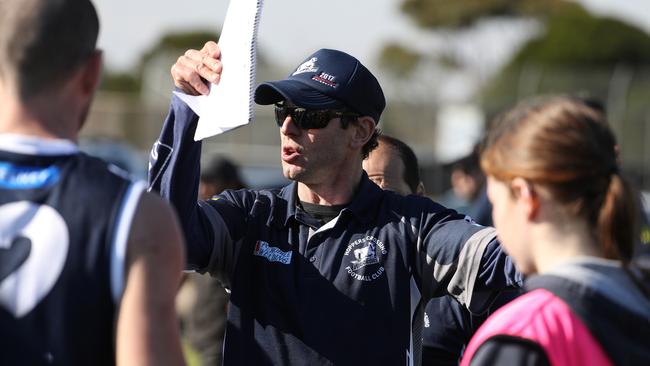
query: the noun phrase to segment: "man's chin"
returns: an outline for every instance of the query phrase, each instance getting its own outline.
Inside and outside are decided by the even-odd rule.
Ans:
[[[285,170],[283,173],[284,177],[290,180],[296,181],[299,180],[300,174],[297,174],[299,173],[293,171],[289,171]]]
[[[295,181],[299,181],[302,179],[300,178],[304,176],[304,171],[300,168],[292,165],[284,164],[283,165],[283,173],[284,177],[290,180]]]

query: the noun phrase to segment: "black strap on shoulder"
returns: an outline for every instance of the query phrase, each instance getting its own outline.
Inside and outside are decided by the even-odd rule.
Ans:
[[[550,361],[544,349],[537,343],[528,339],[507,335],[496,335],[487,339],[477,350],[474,354],[469,366],[506,365],[537,366],[550,366]]]

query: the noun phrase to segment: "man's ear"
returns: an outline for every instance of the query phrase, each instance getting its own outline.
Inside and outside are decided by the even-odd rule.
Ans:
[[[98,86],[101,79],[102,69],[102,52],[96,49],[86,62],[83,67],[82,72],[80,83],[80,90],[82,94],[88,96],[88,95],[92,96]]]
[[[355,124],[350,125],[355,127],[355,132],[351,143],[353,148],[358,148],[363,147],[366,143],[372,136],[376,128],[376,124],[373,118],[366,116],[358,118],[356,125]]]
[[[417,186],[415,194],[419,196],[425,196],[425,194],[426,194],[424,185],[422,181],[420,181]]]
[[[523,178],[517,177],[512,180],[510,184],[513,193],[515,197],[519,204],[522,204],[527,215],[528,219],[532,219],[536,216],[539,211],[539,207],[540,203],[539,197],[532,184]]]

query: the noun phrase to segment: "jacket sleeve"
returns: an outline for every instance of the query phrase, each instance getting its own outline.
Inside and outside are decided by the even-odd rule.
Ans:
[[[177,211],[184,232],[186,244],[187,269],[202,272],[210,270],[212,274],[227,272],[225,267],[234,259],[233,242],[227,227],[236,225],[244,219],[242,211],[226,200],[222,200],[217,206],[226,207],[227,217],[212,205],[205,202],[197,202],[200,171],[201,142],[196,142],[193,138],[199,117],[183,102],[176,96],[174,96],[159,138],[154,144],[151,152],[149,166],[149,191],[157,192],[164,198],[171,202]]]
[[[494,228],[478,225],[466,216],[431,202],[414,226],[417,227],[417,247],[419,255],[416,262],[419,269],[422,290],[425,300],[433,296],[452,295],[473,314],[481,314],[487,311],[492,303],[502,291],[510,287],[522,287],[523,277],[516,271],[511,259],[501,248],[497,240]]]
[[[423,340],[422,357],[423,365],[457,365],[463,351],[476,331],[491,314],[502,306],[520,295],[522,289],[514,288],[501,293],[491,305],[487,311],[481,314],[472,314],[450,296],[445,296],[438,298],[434,298],[427,304],[425,312],[427,316],[423,333]]]
[[[426,306],[425,313],[425,322],[422,334],[423,341],[422,346],[422,365],[428,365],[453,366],[458,365],[462,351],[472,334],[471,323],[471,317],[466,308],[461,305],[450,296],[444,296],[431,299]]]

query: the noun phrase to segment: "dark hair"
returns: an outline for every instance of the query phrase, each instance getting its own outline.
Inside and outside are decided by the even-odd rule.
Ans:
[[[368,141],[363,145],[361,153],[362,155],[362,159],[366,159],[371,151],[378,147],[378,138],[381,134],[381,129],[375,127],[372,135]],[[349,125],[354,123],[358,123],[358,117],[342,116],[341,119],[341,125],[343,129],[347,129]]]
[[[93,4],[88,0],[1,0],[0,5],[0,79],[6,80],[10,77],[18,88],[21,100],[25,100],[56,85],[71,75],[95,50],[99,27],[99,20]]]
[[[389,147],[394,149],[398,154],[405,168],[403,178],[413,193],[417,192],[417,189],[420,182],[419,165],[416,155],[410,147],[399,139],[385,135],[380,135],[377,141],[384,143]]]
[[[228,159],[223,157],[216,157],[209,162],[204,169],[201,170],[201,175],[200,179],[206,183],[217,186],[219,186],[220,190],[231,189],[241,189],[246,187],[241,180],[238,167]]]
[[[638,197],[626,180],[620,175],[617,157],[617,144],[614,136],[608,125],[602,110],[577,98],[567,97],[552,97],[523,103],[497,118],[487,137],[481,159],[481,165],[486,174],[507,182],[518,176],[547,188],[557,202],[567,209],[570,214],[585,218],[594,231],[595,237],[600,244],[603,257],[628,261],[632,255],[636,229]]]

